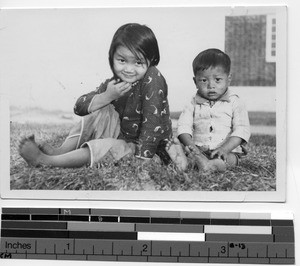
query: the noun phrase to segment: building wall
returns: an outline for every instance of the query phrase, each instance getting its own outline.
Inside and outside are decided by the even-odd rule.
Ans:
[[[267,20],[267,15],[252,15],[250,16],[226,16],[225,21],[225,52],[232,58],[232,86],[276,86],[276,62],[267,62],[266,52]]]

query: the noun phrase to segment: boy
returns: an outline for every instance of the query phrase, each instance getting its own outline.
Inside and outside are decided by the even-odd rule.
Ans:
[[[208,49],[197,55],[193,62],[194,82],[196,86],[197,92],[190,103],[184,109],[178,121],[178,139],[184,146],[186,152],[194,158],[199,168],[205,171],[225,171],[227,166],[234,166],[238,165],[240,156],[246,151],[242,145],[247,143],[250,137],[250,128],[248,114],[244,104],[239,97],[228,89],[231,79],[231,75],[230,71],[231,61],[228,55],[217,49]]]

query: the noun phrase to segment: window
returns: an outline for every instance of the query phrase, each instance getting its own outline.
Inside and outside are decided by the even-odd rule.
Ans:
[[[266,62],[276,62],[276,19],[275,15],[269,15],[267,16],[266,35]]]

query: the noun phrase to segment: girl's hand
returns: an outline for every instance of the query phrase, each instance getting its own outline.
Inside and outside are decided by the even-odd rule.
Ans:
[[[106,93],[108,98],[112,101],[113,101],[119,98],[129,91],[132,87],[131,84],[123,81],[121,82],[118,81],[120,80],[113,80],[108,83]]]

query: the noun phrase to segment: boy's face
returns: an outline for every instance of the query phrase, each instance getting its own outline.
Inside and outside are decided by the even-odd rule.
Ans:
[[[204,98],[208,100],[215,101],[221,98],[224,93],[226,92],[231,80],[231,75],[224,72],[224,70],[222,66],[217,66],[215,67],[211,67],[205,70],[197,72],[195,77],[193,78],[199,95]]]
[[[129,83],[133,83],[143,78],[148,68],[148,62],[144,59],[142,55],[138,55],[139,57],[140,58],[136,58],[136,56],[127,48],[123,46],[119,46],[116,50],[113,57],[113,68],[115,75],[121,79],[121,80]]]

